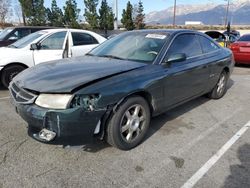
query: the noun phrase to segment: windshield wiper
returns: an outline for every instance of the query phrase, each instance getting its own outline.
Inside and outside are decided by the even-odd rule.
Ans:
[[[95,55],[88,53],[84,55],[88,56],[95,56]]]
[[[112,55],[101,55],[98,57],[103,57],[115,59],[124,60],[123,58]]]
[[[18,47],[12,44],[7,47],[12,48],[16,48]]]

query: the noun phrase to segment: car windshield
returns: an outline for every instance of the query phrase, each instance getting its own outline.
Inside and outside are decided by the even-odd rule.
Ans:
[[[148,63],[152,63],[155,59],[161,50],[164,44],[169,37],[169,33],[161,33],[131,32],[127,32],[127,33],[119,35],[105,42],[86,55],[88,55],[118,59],[126,60],[137,61]]]
[[[250,41],[250,35],[242,35],[244,36],[240,37],[238,41],[244,41],[242,42],[246,41]]]
[[[13,32],[13,28],[8,28],[4,29],[1,33],[0,31],[0,40],[3,40],[12,30]]]
[[[38,31],[40,32],[36,32],[29,35],[25,37],[10,45],[7,47],[14,48],[22,48],[33,42],[34,40],[40,37],[46,33],[44,32]]]

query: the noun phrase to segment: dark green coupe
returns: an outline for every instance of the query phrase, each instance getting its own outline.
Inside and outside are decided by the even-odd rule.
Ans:
[[[225,94],[227,87],[227,82],[234,66],[234,60],[231,52],[215,43],[212,39],[202,33],[186,30],[143,30],[123,33],[109,40],[82,57],[67,59],[44,63],[24,71],[14,78],[9,88],[16,110],[27,123],[32,136],[39,141],[48,142],[73,136],[90,137],[96,136],[107,141],[111,145],[123,150],[128,150],[138,145],[144,138],[150,125],[150,118],[190,100],[205,94],[214,99],[219,99]]]

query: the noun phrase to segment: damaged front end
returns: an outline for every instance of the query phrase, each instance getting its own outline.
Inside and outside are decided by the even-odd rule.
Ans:
[[[101,95],[97,94],[86,95],[54,94],[40,94],[36,95],[27,90],[19,88],[16,84],[11,84],[10,89],[9,87],[13,102],[19,115],[28,123],[29,130],[29,134],[34,138],[40,141],[44,142],[48,142],[52,141],[56,139],[68,137],[76,137],[93,138],[94,134],[99,134],[101,131],[101,125],[102,119],[105,115],[107,111],[107,107],[102,107],[98,106],[98,102],[101,98]],[[29,94],[33,100],[28,100]]]
[[[23,106],[18,104],[17,110],[21,117],[28,123],[29,127],[29,134],[36,139],[43,142],[49,142],[55,139],[64,139],[70,137],[81,137],[89,140],[93,138],[94,134],[98,134],[97,130],[100,130],[99,126],[102,118],[106,112],[106,109],[87,111],[81,107],[77,107],[69,109],[61,110],[48,110],[35,105],[28,106],[28,105]]]

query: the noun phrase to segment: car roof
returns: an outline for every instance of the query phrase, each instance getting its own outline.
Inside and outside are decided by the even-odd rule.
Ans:
[[[69,31],[67,30],[78,32],[84,32],[91,33],[91,31],[81,29],[77,29],[65,28],[53,28],[55,29],[50,29],[42,30],[40,31],[45,31],[49,33],[57,32],[64,31]]]
[[[248,33],[243,35],[240,37],[246,36],[250,36],[250,33]]]

